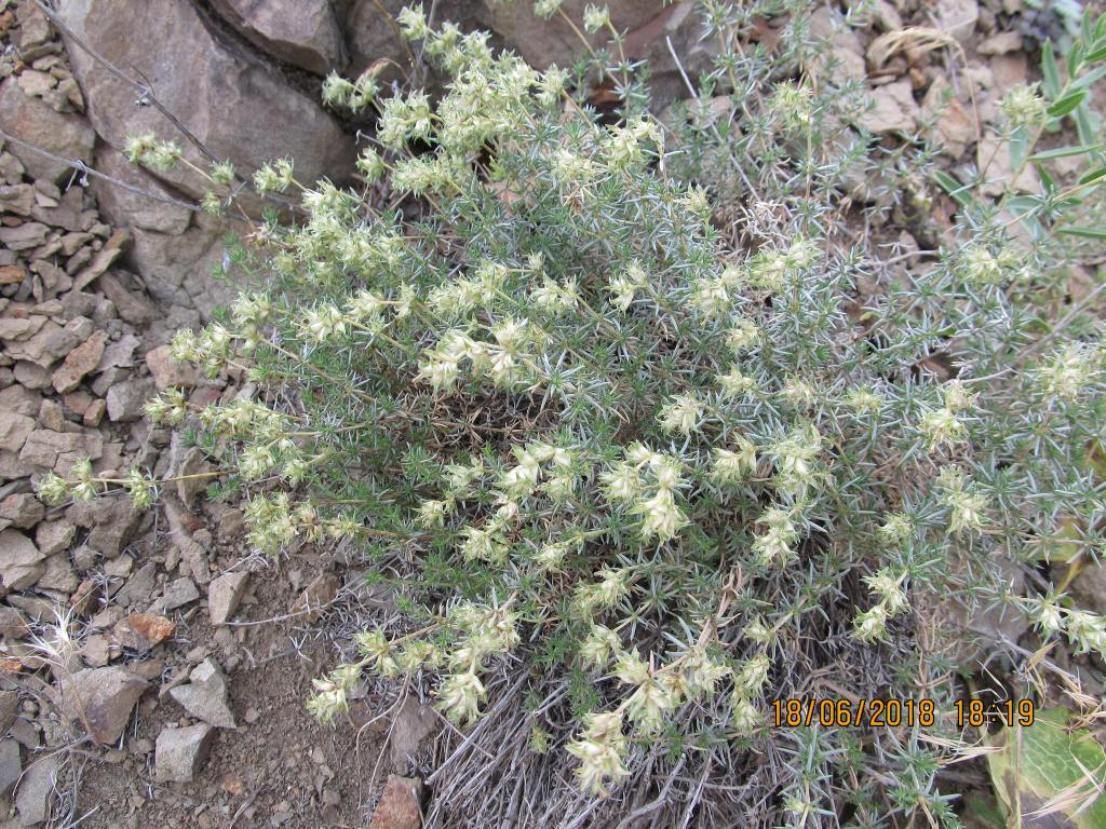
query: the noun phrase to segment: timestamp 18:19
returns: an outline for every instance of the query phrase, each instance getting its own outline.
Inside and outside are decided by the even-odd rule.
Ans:
[[[993,722],[999,722],[1011,728],[1015,725],[1026,727],[1033,725],[1035,718],[1035,703],[1029,699],[1014,700],[1010,699],[1000,702],[986,703],[978,699],[964,700],[959,698],[955,703],[957,728],[967,726],[978,728]]]

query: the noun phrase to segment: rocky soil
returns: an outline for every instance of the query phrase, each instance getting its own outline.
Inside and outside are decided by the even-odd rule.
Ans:
[[[414,59],[380,11],[401,3],[354,0],[274,0],[95,0],[59,3],[56,26],[32,0],[0,3],[0,374],[0,826],[215,827],[419,826],[420,780],[442,721],[425,703],[366,689],[346,725],[320,728],[303,709],[311,679],[333,664],[332,641],[383,604],[337,551],[301,547],[277,564],[253,553],[242,541],[242,516],[234,504],[207,498],[202,479],[177,482],[163,492],[159,510],[138,512],[122,497],[48,508],[35,496],[32,481],[49,470],[65,475],[78,458],[91,457],[96,474],[110,478],[137,466],[162,477],[205,471],[202,453],[143,419],[143,404],[156,389],[182,388],[197,405],[251,391],[234,376],[208,380],[170,360],[166,343],[177,327],[201,325],[230,292],[210,275],[221,260],[224,225],[192,209],[205,187],[189,172],[156,177],[128,165],[120,152],[128,135],[149,130],[180,140],[189,159],[228,158],[246,172],[272,157],[291,155],[301,180],[350,177],[357,130],[317,104],[321,76],[334,68],[354,76],[383,57],[407,72]],[[977,163],[1004,174],[991,133],[997,97],[1032,75],[1020,0],[940,0],[932,4],[877,2],[867,28],[849,29],[829,7],[815,17],[817,34],[831,40],[841,73],[871,86],[876,103],[864,125],[889,139],[928,123],[950,166]],[[616,25],[632,30],[631,53],[656,61],[659,95],[674,98],[682,88],[665,41],[670,37],[693,75],[709,55],[694,36],[690,3],[612,2]],[[473,3],[442,4],[463,25],[485,25],[536,65],[568,62],[578,47],[566,25],[536,20],[526,4]],[[887,37],[911,25],[935,26],[961,44],[955,66],[920,47]],[[1098,567],[1081,574],[1091,601],[1102,602]],[[879,199],[872,183],[858,182],[854,199]],[[186,123],[192,138],[179,137],[166,112]],[[565,10],[578,19],[584,2],[567,2]],[[1030,192],[1040,185],[1028,175],[1018,186]]]

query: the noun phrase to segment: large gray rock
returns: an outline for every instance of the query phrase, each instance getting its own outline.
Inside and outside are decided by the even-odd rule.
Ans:
[[[87,163],[91,163],[95,135],[85,119],[78,116],[58,113],[40,99],[28,96],[17,82],[16,78],[12,77],[0,84],[0,128],[10,135],[68,161],[78,160]],[[19,159],[32,177],[56,181],[74,172],[66,162],[51,159],[27,147],[11,142],[7,149]]]
[[[61,0],[58,13],[67,27],[98,54],[137,78],[144,75],[159,102],[174,115],[218,158],[231,160],[241,172],[250,173],[266,161],[283,157],[294,158],[297,178],[309,183],[324,175],[340,181],[350,174],[354,157],[353,141],[315,99],[289,86],[274,68],[213,36],[194,4],[175,0]],[[207,163],[201,153],[182,137],[157,107],[139,105],[134,87],[107,72],[76,44],[68,44],[73,70],[87,98],[89,116],[99,136],[120,151],[129,136],[149,132],[180,142],[187,159],[202,166]],[[183,168],[160,175],[196,198],[208,188],[205,179]]]
[[[212,4],[221,16],[251,42],[278,59],[290,63],[317,74],[325,74],[332,69],[341,69],[345,62],[345,49],[342,35],[331,4],[328,0],[212,0]]]
[[[114,666],[82,670],[64,679],[59,683],[63,704],[67,714],[79,727],[88,729],[93,740],[100,745],[108,745],[117,742],[130,719],[131,713],[149,683],[145,679],[120,666]]]

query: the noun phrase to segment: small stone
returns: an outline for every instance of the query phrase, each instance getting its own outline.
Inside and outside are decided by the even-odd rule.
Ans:
[[[407,771],[409,766],[414,760],[423,742],[439,730],[439,717],[429,705],[420,704],[413,696],[408,696],[404,704],[396,716],[392,726],[389,747],[392,766],[396,771],[402,773]]]
[[[20,639],[30,634],[30,628],[22,613],[18,609],[4,605],[0,605],[0,634],[11,639]]]
[[[82,423],[86,426],[94,428],[100,424],[106,412],[106,403],[101,397],[93,400],[85,411],[82,418]]]
[[[874,106],[858,118],[859,125],[874,133],[909,132],[916,128],[919,109],[913,97],[912,87],[909,80],[902,80],[879,87],[873,93]]]
[[[18,83],[26,94],[35,97],[42,97],[53,89],[57,83],[57,79],[48,73],[30,69],[26,69],[18,77]]]
[[[211,466],[206,462],[204,454],[198,447],[190,447],[184,454],[175,473],[178,477],[177,484],[177,492],[179,498],[186,508],[191,509],[198,495],[205,490],[210,480],[202,474],[211,470]]]
[[[322,573],[313,580],[298,597],[291,607],[291,614],[302,615],[302,620],[309,623],[316,621],[328,605],[333,601],[341,586],[341,581],[336,575],[328,573]]]
[[[926,120],[935,120],[934,143],[947,155],[956,159],[960,158],[969,144],[976,140],[976,127],[973,119],[964,105],[952,92],[951,84],[942,78],[937,78],[931,85],[923,101],[922,110]]]
[[[106,745],[116,743],[130,719],[131,713],[148,685],[146,680],[129,670],[118,666],[82,670],[61,680],[59,684],[66,713],[79,727],[90,729],[90,735],[97,744]]]
[[[959,41],[964,42],[972,35],[979,19],[980,10],[977,0],[938,0],[936,11],[937,22],[939,27],[950,34]]]
[[[1098,563],[1089,562],[1084,564],[1071,584],[1071,592],[1074,598],[1078,601],[1079,605],[1100,615],[1106,614],[1106,565]]]
[[[29,216],[34,206],[34,191],[31,185],[21,184],[20,185],[0,186],[0,211],[22,216]]]
[[[225,676],[215,661],[207,658],[191,672],[189,684],[171,688],[169,692],[171,697],[193,716],[213,726],[231,729],[236,728],[234,717],[229,705],[228,690]]]
[[[981,55],[1002,55],[1012,52],[1016,52],[1022,49],[1023,41],[1021,33],[1016,31],[1006,31],[994,35],[981,42],[976,49]]]
[[[104,572],[107,576],[115,578],[126,578],[132,572],[134,564],[134,559],[128,555],[121,555],[120,557],[110,560],[104,563]]]
[[[148,562],[141,567],[113,597],[115,602],[122,607],[129,607],[145,603],[148,599],[154,588],[156,581],[156,565],[152,562]]]
[[[132,613],[118,622],[113,631],[115,642],[121,647],[131,649],[143,654],[172,636],[177,626],[168,619],[160,615],[143,613]]]
[[[106,396],[107,412],[109,419],[113,422],[124,422],[138,420],[143,416],[145,403],[153,396],[154,390],[153,380],[143,379],[123,382],[111,387]]]
[[[19,816],[19,822],[24,826],[31,826],[48,821],[51,814],[51,797],[58,784],[57,773],[61,758],[60,753],[46,753],[33,759],[30,763],[19,784],[16,792],[15,803]]]
[[[1024,193],[1040,193],[1040,180],[1032,163],[1025,165],[1017,178],[1013,178],[1013,167],[1009,149],[1009,143],[993,134],[987,134],[977,145],[977,163],[984,180],[980,190],[985,195],[998,197],[1006,192],[1007,188]]]
[[[24,534],[11,528],[0,531],[0,579],[7,590],[22,590],[33,585],[45,571],[44,556]]]
[[[100,634],[93,634],[86,638],[80,650],[80,656],[89,667],[94,668],[107,666],[110,662],[111,650],[111,644],[107,636]]]
[[[104,497],[87,502],[77,502],[66,511],[66,520],[75,525],[92,529],[86,540],[88,546],[109,558],[116,558],[130,541],[142,518],[142,512],[135,510],[129,498],[123,497]]]
[[[371,829],[419,829],[422,824],[420,804],[422,796],[422,779],[389,775],[388,779],[372,817],[370,824]]]
[[[198,372],[195,367],[185,363],[181,363],[173,359],[170,346],[164,345],[149,351],[146,356],[146,361],[158,392],[170,388],[190,388],[196,385],[198,378]]]
[[[14,739],[0,740],[0,796],[6,797],[10,793],[22,774],[22,768],[19,745]]]
[[[0,286],[13,285],[19,285],[26,277],[27,271],[20,265],[16,264],[14,265],[5,265],[0,268]]]
[[[101,330],[95,332],[83,343],[68,354],[60,367],[54,372],[52,380],[55,390],[61,393],[69,392],[76,388],[85,376],[96,369],[102,356],[107,340],[107,333]]]
[[[9,521],[11,526],[22,529],[33,527],[41,521],[45,514],[45,507],[33,493],[17,493],[9,496],[0,501],[0,520]]]
[[[0,449],[20,453],[27,438],[35,428],[36,424],[34,419],[9,410],[0,412]]]
[[[216,626],[225,624],[236,611],[247,586],[249,576],[247,572],[227,573],[211,581],[208,590],[208,606],[211,623]]]
[[[184,577],[167,584],[162,595],[155,603],[160,612],[168,612],[188,604],[198,599],[200,594],[194,582],[190,578]]]
[[[0,227],[0,243],[14,251],[19,251],[37,247],[45,243],[49,228],[44,224],[36,222],[27,222],[13,227]]]
[[[80,581],[66,553],[58,553],[46,559],[44,572],[37,582],[37,587],[42,590],[53,590],[68,594],[76,590]]]
[[[161,317],[161,312],[151,302],[138,292],[130,289],[125,285],[122,277],[126,272],[114,271],[108,271],[101,276],[98,284],[105,294],[115,305],[120,317],[126,322],[136,325],[146,325]]]
[[[214,730],[208,724],[198,724],[193,726],[182,728],[165,728],[158,736],[155,749],[155,778],[161,782],[190,782],[206,760]]]

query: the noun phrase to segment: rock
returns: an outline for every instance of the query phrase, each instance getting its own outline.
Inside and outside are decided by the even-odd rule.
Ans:
[[[197,600],[200,595],[196,586],[191,579],[185,577],[176,580],[166,585],[163,594],[154,604],[158,612],[169,612]]]
[[[199,309],[202,315],[209,319],[215,308],[229,306],[236,293],[234,287],[209,277],[215,267],[221,264],[224,255],[223,230],[213,225],[207,217],[202,217],[184,233],[176,236],[136,228],[129,260],[136,270],[142,274],[150,295],[163,303]]]
[[[9,795],[22,774],[22,767],[19,744],[15,740],[5,739],[0,742],[0,796],[5,797]]]
[[[5,407],[0,413],[0,449],[15,452],[21,451],[28,437],[34,430],[36,424],[32,418],[17,413]]]
[[[118,340],[111,343],[106,347],[97,370],[102,372],[112,368],[129,368],[135,365],[134,353],[141,343],[140,339],[132,334],[126,334]],[[100,284],[107,294],[105,281],[112,277],[112,273],[103,275]]]
[[[11,528],[0,531],[0,579],[5,590],[22,590],[33,585],[45,571],[44,556],[24,534]]]
[[[421,704],[413,697],[408,696],[393,722],[389,747],[392,767],[398,772],[404,773],[414,761],[419,749],[424,741],[439,730],[439,718],[430,706]]]
[[[142,518],[142,513],[134,508],[129,498],[121,497],[102,497],[89,502],[77,502],[66,511],[66,520],[78,526],[92,529],[86,540],[88,546],[110,559],[118,556],[130,541]]]
[[[90,319],[83,317],[78,317],[68,321],[63,327],[52,320],[47,320],[34,335],[22,341],[8,344],[7,353],[11,359],[29,361],[47,370],[55,361],[64,357],[92,334],[94,327]]]
[[[420,804],[422,796],[422,782],[420,778],[403,777],[390,774],[374,812],[370,824],[371,829],[418,829],[423,825]]]
[[[498,34],[530,64],[542,70],[553,64],[568,68],[585,49],[571,27],[557,15],[547,20],[535,14],[532,3],[503,3],[492,0],[482,0],[482,22]],[[613,26],[622,31],[636,30],[657,16],[662,5],[654,0],[621,0],[609,4]],[[567,16],[579,26],[589,0],[567,0],[561,5]],[[594,46],[605,42],[609,37],[602,31],[588,38]],[[355,6],[370,10],[374,7],[372,0],[360,0]],[[358,47],[358,35],[350,23],[355,52]],[[378,20],[375,28],[382,29]]]
[[[206,761],[214,731],[210,725],[198,724],[193,726],[182,728],[164,728],[157,738],[155,749],[155,777],[160,782],[190,782]]]
[[[116,226],[126,226],[175,235],[183,233],[191,223],[192,212],[185,204],[169,203],[178,201],[170,190],[164,187],[155,177],[136,165],[129,162],[123,154],[108,144],[102,144],[96,150],[96,166],[101,172],[142,191],[156,195],[156,199],[124,188],[102,179],[95,179],[90,187],[96,196],[99,209],[105,220]]]
[[[195,386],[198,380],[198,371],[194,366],[176,361],[172,356],[170,346],[164,345],[149,351],[146,355],[146,362],[158,391],[163,391],[171,387],[188,388]]]
[[[122,607],[129,607],[145,603],[149,598],[155,586],[157,569],[153,562],[147,562],[135,573],[113,597],[115,603]]]
[[[8,638],[19,639],[29,635],[30,628],[24,616],[18,609],[5,605],[0,605],[0,634]]]
[[[97,432],[56,432],[41,429],[34,431],[28,436],[20,453],[20,460],[32,465],[49,469],[63,468],[67,471],[76,461],[82,458],[97,460],[103,455],[103,437]]]
[[[42,245],[46,240],[49,229],[46,225],[36,222],[25,222],[16,226],[0,228],[0,243],[13,251],[27,250]]]
[[[32,493],[16,493],[9,496],[0,501],[0,520],[9,522],[10,525],[20,529],[27,529],[33,527],[41,521],[45,513],[45,506]]]
[[[128,381],[112,386],[106,396],[107,413],[110,420],[114,422],[127,422],[137,420],[143,416],[145,403],[154,395],[154,384],[152,380],[146,379]]]
[[[346,60],[343,37],[331,3],[326,0],[299,0],[292,2],[285,0],[213,0],[213,5],[220,15],[257,46],[280,60],[293,64],[316,74],[325,74],[332,69],[341,69]]]
[[[916,128],[919,109],[913,97],[912,87],[909,80],[902,80],[876,88],[873,93],[874,106],[858,118],[858,124],[873,133],[910,132]]]
[[[26,277],[27,272],[21,264],[0,266],[0,286],[15,285],[19,285]]]
[[[0,85],[0,128],[15,138],[65,159],[91,163],[95,134],[83,117],[58,113],[41,100],[27,95],[15,79],[9,78]],[[31,177],[56,181],[75,172],[69,164],[48,158],[20,144],[11,141],[7,148],[23,165]]]
[[[98,285],[103,292],[114,304],[121,319],[134,325],[145,325],[159,318],[161,312],[142,293],[128,288],[122,278],[126,272],[108,271],[100,277]]]
[[[1081,607],[1099,614],[1106,614],[1106,565],[1092,562],[1087,562],[1081,569],[1071,584],[1071,593]]]
[[[301,616],[301,621],[309,623],[316,621],[328,605],[333,601],[341,586],[341,581],[336,575],[329,573],[321,573],[308,585],[292,605],[290,612]]]
[[[77,529],[72,525],[62,520],[40,523],[36,529],[35,542],[41,553],[46,556],[54,555],[67,549],[75,538]]]
[[[194,477],[210,471],[212,467],[206,461],[203,452],[197,447],[190,447],[184,454],[175,471],[175,475],[180,476],[176,483],[178,497],[185,507],[191,509],[198,495],[206,489],[211,480],[207,477]]]
[[[58,553],[46,559],[44,572],[37,582],[37,588],[41,590],[52,590],[67,594],[71,594],[79,585],[79,579],[66,553]]]
[[[87,729],[95,742],[101,745],[108,745],[116,743],[129,722],[132,711],[149,684],[144,678],[121,666],[106,667],[81,670],[59,681],[58,686],[66,713],[74,722]]]
[[[1041,184],[1033,164],[1026,164],[1016,178],[1013,177],[1012,163],[1008,144],[997,135],[990,133],[983,137],[977,147],[977,163],[983,183],[980,189],[984,195],[997,197],[1002,195],[1007,188],[1024,193],[1039,193]]]
[[[124,246],[130,239],[130,235],[126,229],[116,229],[100,249],[92,258],[88,265],[79,272],[74,279],[73,289],[79,291],[90,284],[105,272],[122,254]]]
[[[172,636],[176,629],[176,625],[168,619],[160,615],[144,613],[133,613],[118,621],[113,631],[114,640],[121,647],[131,649],[143,654]]]
[[[931,137],[936,145],[946,154],[955,159],[960,159],[969,144],[976,140],[976,128],[974,120],[961,100],[953,93],[951,85],[944,78],[938,77],[931,85],[923,101],[922,110],[925,119],[935,121],[935,130]]]
[[[821,41],[827,41],[831,47],[828,54],[817,56],[813,67],[814,71],[829,79],[833,83],[839,84],[844,81],[863,81],[866,77],[866,68],[864,56],[864,49],[856,32],[843,21],[840,15],[834,15],[828,7],[823,6],[816,9],[809,18],[810,35]],[[836,67],[832,75],[828,72],[828,62],[831,58]]]
[[[980,54],[989,56],[1006,54],[1012,52],[1016,52],[1022,49],[1023,42],[1021,33],[1016,31],[1006,31],[994,35],[981,42],[976,49]]]
[[[33,187],[27,183],[18,185],[0,186],[0,211],[11,213],[22,216],[29,216],[35,204]]]
[[[962,43],[967,41],[973,33],[979,18],[980,9],[977,0],[938,0],[936,8],[937,26],[947,32]]]
[[[235,612],[245,591],[250,576],[247,572],[225,574],[211,581],[208,590],[208,607],[211,623],[216,626],[225,624]]]
[[[23,826],[32,826],[48,821],[51,815],[51,797],[58,783],[57,774],[61,759],[61,753],[45,753],[32,760],[17,788],[15,800],[16,809],[19,815],[19,823]]]
[[[170,531],[170,536],[196,582],[200,584],[206,584],[211,581],[207,560],[206,551],[202,545],[192,537],[193,521],[191,514],[172,496],[168,495],[162,499]]]
[[[55,390],[62,394],[77,388],[84,376],[95,370],[99,364],[107,341],[107,333],[102,330],[97,330],[84,342],[68,354],[62,364],[53,374],[52,381]]]
[[[147,77],[163,107],[181,117],[191,132],[217,157],[230,160],[239,170],[252,171],[273,158],[294,158],[297,178],[312,182],[325,175],[338,182],[350,175],[354,158],[353,140],[313,97],[286,84],[280,72],[260,61],[244,59],[206,25],[196,6],[176,0],[89,0],[63,4],[58,13],[72,32],[100,56],[134,76]],[[97,134],[117,150],[123,149],[127,136],[151,131],[164,137],[175,136],[175,129],[156,108],[136,105],[134,88],[104,70],[83,50],[69,42],[71,67],[87,98],[90,118]],[[161,176],[196,198],[208,188],[202,177],[182,166]],[[185,158],[204,168],[208,162],[187,142],[181,142]],[[192,67],[188,73],[179,72],[181,66]]]
[[[169,690],[170,696],[189,712],[193,716],[215,727],[232,729],[236,727],[234,717],[229,705],[228,690],[225,677],[217,663],[209,657],[192,670],[189,684],[174,687]]]
[[[24,341],[30,338],[44,327],[47,321],[46,317],[36,315],[32,317],[0,318],[0,339],[5,340]]]

